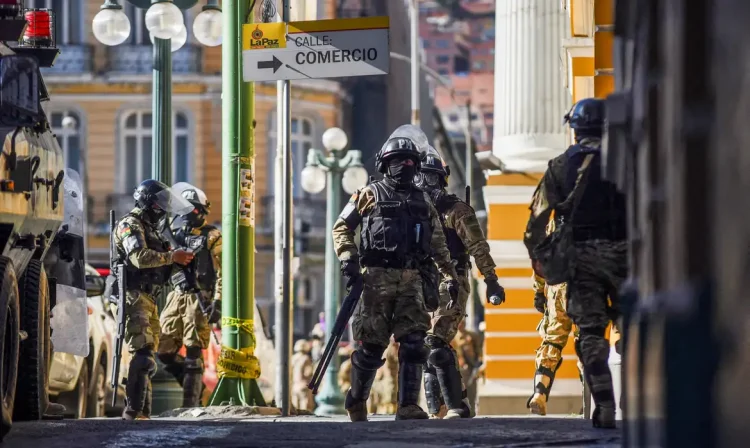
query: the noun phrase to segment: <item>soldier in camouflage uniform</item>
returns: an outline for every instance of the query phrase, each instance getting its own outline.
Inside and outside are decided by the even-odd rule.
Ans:
[[[157,370],[153,352],[159,348],[159,318],[155,299],[168,280],[173,263],[185,265],[192,261],[193,255],[183,250],[170,251],[158,231],[158,223],[168,212],[184,214],[185,206],[180,197],[174,195],[168,186],[154,180],[146,180],[139,185],[134,194],[136,207],[117,222],[114,238],[118,258],[124,262],[127,274],[126,320],[125,342],[133,355],[129,367],[126,386],[127,406],[123,413],[123,420],[149,419],[151,410],[151,379]]]
[[[451,300],[444,285],[440,285],[440,306],[432,315],[432,328],[428,333],[426,344],[431,349],[425,373],[425,389],[429,412],[436,419],[440,413],[440,408],[444,401],[448,409],[444,418],[471,418],[473,406],[466,403],[467,393],[463,386],[455,354],[451,349],[450,343],[456,335],[459,325],[464,319],[467,302],[470,295],[471,256],[473,256],[487,286],[487,297],[496,296],[503,302],[505,295],[503,288],[499,285],[489,247],[472,207],[454,195],[446,193],[450,170],[433,146],[427,146],[422,153],[422,169],[416,180],[416,184],[428,193],[438,213],[449,250],[459,278],[459,292],[457,302]]]
[[[481,340],[479,334],[473,331],[466,329],[466,321],[465,319],[460,322],[456,335],[451,344],[457,355],[457,364],[465,389],[466,398],[471,414],[475,416],[476,410],[478,386],[477,381],[480,374],[480,369],[483,364],[483,349]]]
[[[553,211],[558,225],[563,221],[572,226],[575,259],[571,260],[568,287],[567,313],[581,333],[575,344],[576,351],[584,367],[584,375],[596,407],[592,419],[594,427],[615,428],[615,404],[611,373],[608,364],[610,345],[604,336],[610,320],[619,316],[619,289],[627,274],[626,209],[624,196],[616,190],[616,186],[601,177],[601,139],[604,123],[604,104],[599,99],[586,99],[578,102],[565,117],[575,133],[576,142],[566,152],[550,161],[549,166],[534,194],[530,207],[531,212],[524,239],[536,273],[544,278],[541,262],[535,259],[534,249],[545,239],[545,228]],[[568,200],[577,185],[581,185],[580,202],[571,220],[570,216],[573,200]],[[608,296],[613,306],[608,306]]]
[[[535,361],[536,371],[534,379],[534,393],[526,404],[533,414],[546,415],[546,406],[556,373],[562,363],[562,351],[567,344],[570,333],[574,330],[574,339],[578,339],[578,329],[573,330],[573,323],[566,311],[567,301],[567,284],[547,285],[543,278],[535,274],[533,276],[534,306],[543,316],[537,328],[542,339],[542,343],[536,352],[536,357]],[[546,232],[549,236],[554,230],[554,219],[549,222]],[[582,364],[577,359],[578,368],[582,373]]]
[[[294,353],[291,360],[292,382],[292,405],[298,410],[312,411],[315,406],[312,392],[307,386],[313,374],[313,363],[311,355],[311,343],[306,340],[302,339],[296,342],[294,346]]]
[[[446,288],[453,300],[457,300],[458,284],[437,213],[425,192],[413,185],[413,180],[420,167],[420,153],[412,140],[405,138],[394,138],[388,140],[376,156],[376,168],[385,175],[383,180],[375,182],[355,192],[342,212],[333,229],[334,246],[341,263],[341,269],[350,286],[362,275],[364,282],[364,290],[352,324],[355,339],[362,344],[352,355],[351,389],[347,394],[345,406],[352,421],[367,421],[366,404],[377,371],[384,363],[382,357],[389,343],[391,335],[399,342],[399,370],[397,419],[427,419],[427,415],[418,405],[424,364],[429,353],[424,343],[425,334],[430,328],[430,319],[424,300],[420,268],[426,258],[432,254],[440,272],[446,279]],[[362,224],[360,252],[355,243],[355,231]]]
[[[346,394],[351,386],[350,380],[351,370],[351,355],[353,351],[353,347],[350,345],[345,347],[341,347],[338,351],[338,355],[342,359],[337,377],[337,381],[342,394]]]
[[[202,350],[208,348],[212,324],[219,323],[221,315],[221,268],[222,234],[215,226],[206,224],[206,217],[210,211],[210,204],[204,192],[191,184],[180,182],[172,187],[173,191],[187,200],[193,207],[189,213],[174,220],[173,225],[174,243],[191,251],[195,258],[186,268],[178,270],[171,276],[174,290],[169,293],[165,308],[160,315],[161,331],[161,341],[158,352],[159,360],[166,365],[165,369],[173,375],[183,388],[183,408],[200,406],[203,386],[202,377],[204,369]],[[184,359],[177,353],[184,344],[186,348],[186,355]]]
[[[381,386],[381,391],[380,404],[378,409],[378,413],[383,414],[393,414],[397,411],[398,393],[398,369],[399,365],[398,354],[398,343],[391,337],[391,341],[385,353],[385,363],[381,368],[379,372],[383,373],[382,378],[378,379]]]

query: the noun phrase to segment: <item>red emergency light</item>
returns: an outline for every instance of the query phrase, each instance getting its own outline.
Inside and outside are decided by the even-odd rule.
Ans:
[[[51,9],[43,8],[32,8],[25,10],[24,16],[28,24],[24,33],[22,41],[23,45],[33,47],[54,47],[54,13]]]

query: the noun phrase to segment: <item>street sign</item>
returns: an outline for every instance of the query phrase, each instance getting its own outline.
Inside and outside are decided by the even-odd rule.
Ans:
[[[247,24],[243,25],[243,78],[244,82],[281,80],[314,79],[388,74],[390,60],[389,37],[389,17],[367,17],[362,18],[296,22],[291,22],[287,25],[279,22],[271,23]]]

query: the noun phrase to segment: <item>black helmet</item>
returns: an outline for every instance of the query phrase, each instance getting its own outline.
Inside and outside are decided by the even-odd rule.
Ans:
[[[605,109],[603,100],[595,98],[586,98],[575,103],[571,109],[564,117],[563,124],[568,122],[572,130],[579,131],[594,131],[601,132],[604,126],[605,116]]]
[[[410,138],[390,138],[377,154],[375,162],[377,170],[381,173],[386,173],[387,169],[387,161],[392,158],[398,156],[406,156],[412,158],[415,163],[418,172],[420,168],[420,153],[415,143]]]
[[[169,187],[162,182],[152,179],[147,179],[140,184],[136,189],[133,196],[137,207],[144,211],[146,217],[154,224],[165,215],[168,210],[164,202],[164,192],[168,191]]]
[[[444,162],[437,151],[432,146],[428,145],[426,151],[422,152],[421,157],[421,172],[415,176],[415,184],[420,187],[429,189],[444,188],[448,185],[448,178],[450,174],[450,168]]]

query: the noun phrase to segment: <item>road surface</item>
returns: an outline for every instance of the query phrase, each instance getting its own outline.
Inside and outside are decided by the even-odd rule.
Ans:
[[[362,448],[416,448],[551,447],[583,447],[614,448],[620,446],[620,431],[592,429],[590,421],[577,418],[541,417],[485,417],[468,420],[453,420],[393,421],[393,416],[375,417],[371,422],[352,424],[343,418],[311,417],[266,417],[257,416],[248,418],[174,419],[160,418],[149,421],[125,422],[118,419],[99,419],[23,422],[15,423],[12,431],[6,438],[1,447],[47,448],[105,447],[110,448],[241,447],[317,448],[321,447]]]

